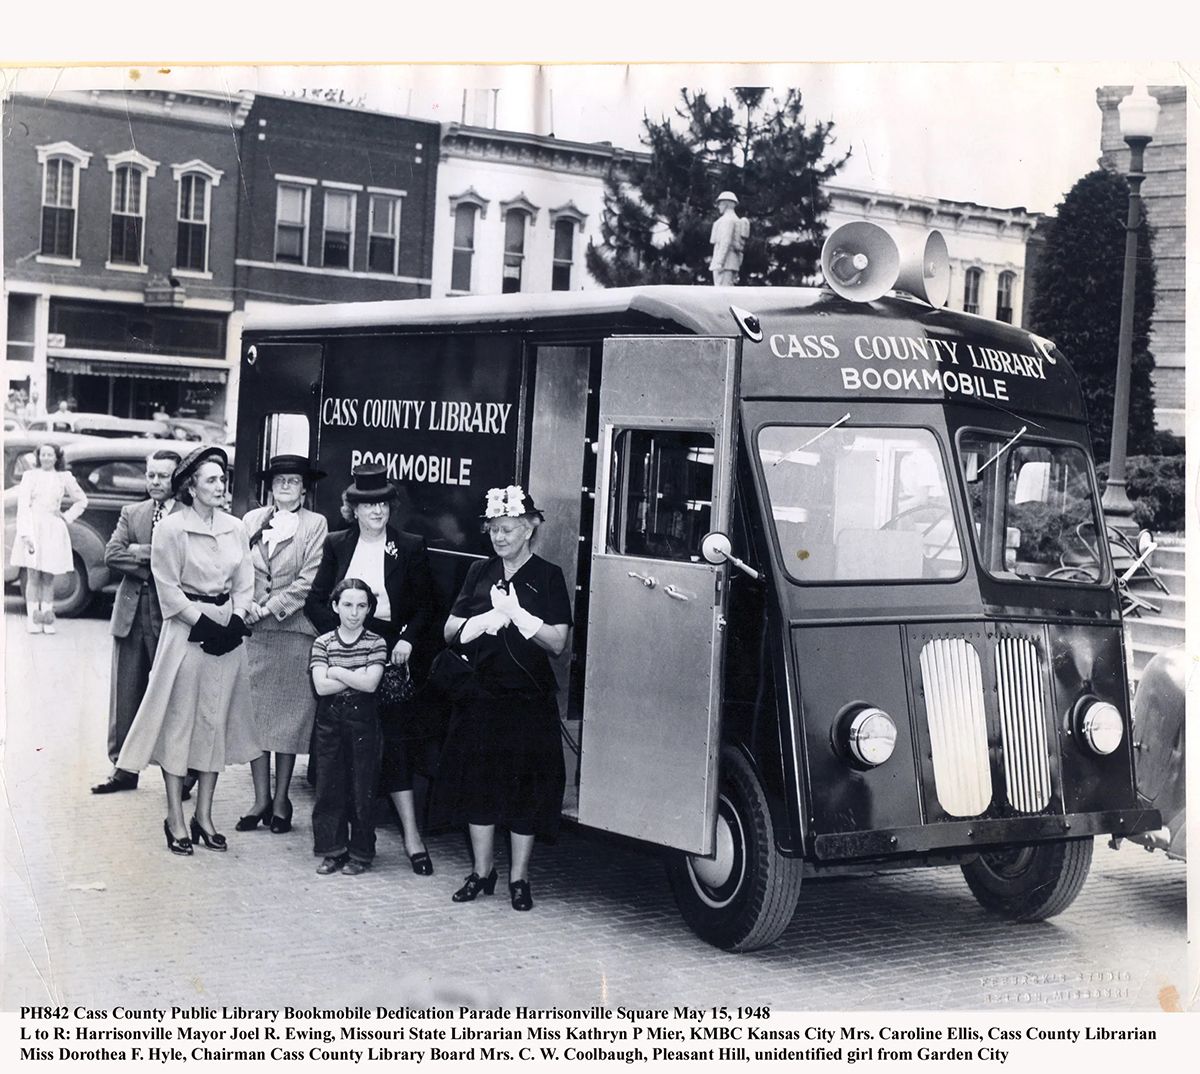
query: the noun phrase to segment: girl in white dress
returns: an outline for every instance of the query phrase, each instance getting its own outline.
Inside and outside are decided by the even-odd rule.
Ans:
[[[27,629],[29,633],[56,634],[54,604],[54,575],[71,573],[74,569],[70,536],[67,523],[75,521],[87,508],[88,501],[72,473],[65,470],[61,448],[44,442],[35,449],[37,467],[23,472],[19,486],[16,533],[11,559],[12,565],[26,569]],[[61,510],[64,498],[71,500],[67,511]]]

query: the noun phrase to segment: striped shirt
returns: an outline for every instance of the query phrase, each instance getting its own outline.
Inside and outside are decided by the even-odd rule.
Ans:
[[[357,670],[374,665],[385,666],[388,661],[388,649],[384,638],[364,628],[356,639],[349,643],[344,641],[337,628],[316,638],[311,646],[310,671],[317,666],[338,667],[350,670]]]

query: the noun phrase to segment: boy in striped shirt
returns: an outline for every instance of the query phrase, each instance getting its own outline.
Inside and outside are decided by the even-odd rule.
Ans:
[[[315,854],[323,859],[316,872],[326,876],[339,871],[347,875],[358,875],[370,868],[375,853],[374,800],[381,756],[381,733],[375,696],[388,656],[386,641],[363,626],[375,610],[376,598],[365,581],[347,577],[335,587],[330,598],[340,626],[314,639],[310,662],[312,681],[319,700],[315,722],[316,784],[312,823]]]

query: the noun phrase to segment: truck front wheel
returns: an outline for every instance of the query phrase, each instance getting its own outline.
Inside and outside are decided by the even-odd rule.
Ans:
[[[963,874],[970,889],[979,903],[986,909],[1014,921],[1025,922],[1044,920],[1067,909],[1079,893],[1087,877],[1093,853],[1093,837],[1060,840],[981,853],[975,860],[962,865]]]
[[[750,764],[734,749],[722,751],[721,778],[718,796],[715,855],[707,859],[679,853],[668,863],[668,878],[677,904],[686,922],[699,936],[715,946],[734,951],[750,951],[770,944],[782,934],[792,918],[800,890],[802,867],[800,860],[783,857],[776,848],[773,826],[766,797]]]

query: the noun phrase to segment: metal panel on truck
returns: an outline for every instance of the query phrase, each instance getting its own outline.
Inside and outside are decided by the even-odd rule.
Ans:
[[[579,809],[582,824],[698,854],[713,852],[720,719],[726,567],[709,565],[699,557],[699,538],[709,530],[728,530],[731,513],[734,406],[739,348],[733,339],[610,338],[604,345],[600,403],[600,464],[592,550]]]

